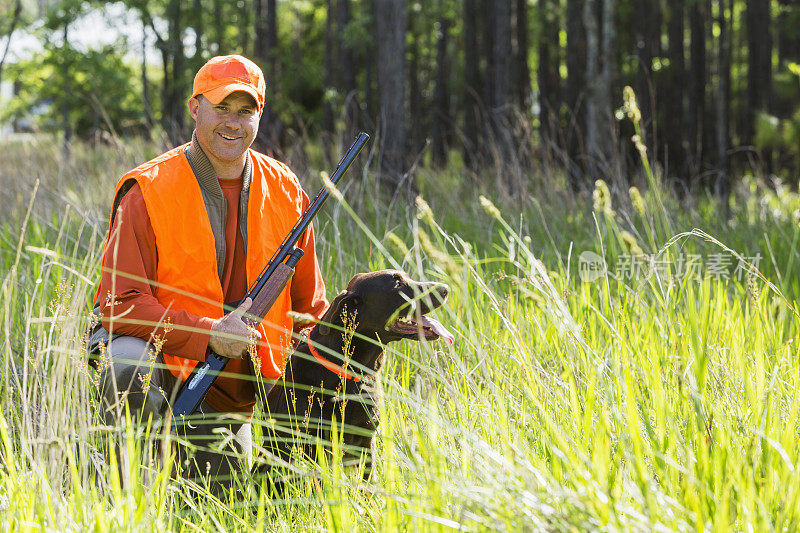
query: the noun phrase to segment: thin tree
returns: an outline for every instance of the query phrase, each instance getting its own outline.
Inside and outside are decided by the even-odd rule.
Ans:
[[[333,158],[333,152],[332,148],[331,137],[335,129],[332,103],[328,95],[334,84],[333,80],[336,67],[334,64],[333,25],[333,0],[326,0],[327,11],[325,25],[325,40],[323,72],[323,85],[324,95],[322,105],[322,137],[323,149],[325,157],[328,162]]]
[[[771,66],[772,44],[770,6],[770,0],[747,0],[746,18],[748,51],[747,60],[747,110],[744,133],[745,142],[752,142],[754,131],[755,116],[757,112],[766,112],[770,111],[772,84]]]
[[[482,157],[479,151],[480,126],[482,122],[482,103],[481,99],[482,89],[478,36],[478,7],[477,0],[464,0],[462,13],[463,23],[463,69],[464,73],[463,88],[464,136],[463,135],[464,158],[468,166],[474,167]]]
[[[614,129],[611,117],[611,103],[610,98],[611,82],[613,77],[614,37],[615,28],[613,22],[615,7],[615,0],[586,0],[583,18],[587,36],[586,79],[596,81],[588,86],[586,100],[586,146],[587,168],[590,178],[595,179],[601,178],[608,179],[608,169],[603,168],[613,160],[613,141]]]
[[[541,26],[538,42],[538,62],[537,79],[539,94],[540,122],[540,141],[544,147],[554,147],[554,143],[558,135],[558,125],[561,93],[559,68],[560,64],[558,34],[558,2],[553,0],[539,0],[539,17]]]
[[[732,10],[732,3],[729,7],[727,0],[717,0],[717,21],[719,29],[719,35],[717,41],[717,54],[716,69],[717,79],[715,103],[716,121],[715,133],[716,155],[716,174],[715,191],[722,201],[726,216],[729,214],[729,205],[728,198],[730,191],[730,179],[728,171],[729,129],[730,101],[730,85],[731,51],[729,26],[727,12]]]
[[[634,3],[634,35],[635,49],[638,65],[636,73],[636,95],[642,118],[640,126],[642,130],[643,140],[646,144],[650,153],[655,157],[654,148],[657,145],[653,125],[655,108],[654,101],[655,93],[653,89],[651,74],[654,43],[652,30],[654,14],[657,10],[653,8],[659,4],[658,0],[639,0]]]
[[[686,122],[688,133],[687,145],[685,151],[688,170],[688,176],[690,180],[698,176],[702,170],[703,152],[706,77],[706,38],[707,0],[698,0],[692,4],[690,11],[690,32],[691,36],[690,51],[690,63],[688,75],[688,105]],[[692,183],[688,182],[686,186],[692,187]]]
[[[586,124],[586,86],[587,44],[586,32],[583,21],[584,0],[567,0],[566,11],[567,44],[566,49],[567,78],[566,83],[566,105],[569,119],[566,130],[566,141],[568,156],[564,159],[573,189],[577,190],[585,186],[585,174],[583,170],[583,149]]]
[[[798,32],[797,23],[800,16],[800,1],[796,0],[777,0],[780,7],[780,13],[777,26],[777,43],[779,63],[782,68],[789,62],[797,62],[800,58],[800,32]]]
[[[406,177],[406,140],[407,131],[405,121],[405,70],[406,0],[374,0],[374,17],[377,40],[378,127],[381,151],[381,183],[390,192],[394,194],[402,188],[411,194],[417,190],[411,176]]]
[[[510,0],[496,0],[490,3],[491,17],[488,22],[492,27],[491,35],[492,39],[491,53],[487,61],[492,67],[490,71],[490,115],[493,135],[493,139],[500,151],[500,155],[505,159],[512,155],[513,142],[511,138],[511,7]]]
[[[3,67],[7,57],[10,47],[13,35],[21,19],[22,9],[22,4],[21,0],[16,0],[9,22],[9,27],[4,33],[6,36],[6,43],[2,54],[0,57],[0,82],[2,79],[2,75]]]
[[[684,144],[688,145],[685,135],[684,120],[685,87],[684,6],[685,0],[672,0],[669,5],[667,28],[668,40],[667,56],[669,60],[668,66],[666,96],[661,105],[663,110],[665,125],[665,149],[662,153],[665,168],[670,175],[676,176],[685,182],[685,151]]]
[[[255,0],[254,4],[255,16],[255,57],[262,67],[267,83],[267,99],[275,100],[276,94],[278,73],[277,50],[277,9],[276,0]],[[273,106],[267,103],[262,113],[260,121],[258,134],[255,142],[258,149],[267,154],[277,155],[280,150],[280,138],[283,126],[277,115],[273,110]]]
[[[423,124],[423,113],[422,92],[420,86],[420,78],[421,48],[420,44],[421,36],[417,33],[419,24],[420,14],[411,9],[408,18],[408,32],[411,37],[409,41],[407,76],[409,88],[408,93],[408,100],[409,122],[414,126],[408,131],[410,153],[415,155],[423,148],[425,136]]]
[[[530,105],[531,79],[528,57],[529,50],[528,41],[528,0],[516,0],[514,12],[515,28],[514,34],[516,38],[513,47],[513,90],[516,103],[523,112],[527,111]],[[555,34],[557,40],[557,27],[546,26],[543,32],[550,36]]]
[[[142,100],[143,106],[143,112],[145,121],[146,135],[150,137],[150,131],[154,123],[152,114],[150,101],[149,82],[147,72],[147,25],[142,21],[142,30],[141,53],[142,58],[141,63]]]
[[[450,26],[450,19],[443,4],[443,0],[438,1],[439,16],[437,26],[436,65],[435,84],[433,102],[432,147],[432,161],[435,167],[442,167],[447,161],[448,136],[450,112],[450,103],[448,87],[450,66],[449,62],[448,45]]]
[[[346,136],[351,137],[358,121],[357,115],[358,109],[358,104],[356,90],[356,74],[352,46],[349,36],[348,26],[351,22],[351,0],[336,0],[336,9],[337,63],[339,78],[337,85],[340,92],[344,97],[344,109]]]

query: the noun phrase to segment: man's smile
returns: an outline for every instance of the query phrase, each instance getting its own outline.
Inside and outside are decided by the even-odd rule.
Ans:
[[[219,132],[217,133],[224,139],[229,141],[233,140],[237,140],[241,138],[242,137],[237,136],[229,135]]]

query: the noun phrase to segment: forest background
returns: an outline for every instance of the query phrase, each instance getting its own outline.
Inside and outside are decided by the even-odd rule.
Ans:
[[[634,132],[623,111],[622,87],[633,87],[641,109],[640,138],[665,179],[684,195],[706,188],[723,198],[743,168],[789,177],[795,170],[800,144],[800,3],[790,0],[640,0],[541,0],[465,1],[343,0],[280,2],[273,0],[136,0],[117,2],[3,0],[0,27],[0,79],[13,81],[14,97],[3,106],[1,118],[32,130],[59,132],[64,141],[135,135],[159,138],[167,147],[181,143],[191,130],[185,104],[194,73],[211,55],[237,52],[253,58],[263,67],[268,81],[268,104],[256,146],[282,156],[299,138],[321,140],[327,161],[333,160],[332,141],[360,129],[379,134],[382,179],[391,192],[402,183],[415,190],[414,165],[443,167],[457,154],[474,173],[489,166],[503,169],[503,179],[511,194],[522,185],[524,171],[537,168],[557,169],[574,189],[592,187],[595,179],[634,181],[642,166],[629,139]],[[78,40],[71,32],[87,15],[105,14],[108,32],[119,34],[109,45],[95,46],[84,28]],[[40,41],[38,47],[9,63],[9,46],[22,36]]]
[[[800,252],[800,194],[800,0],[301,0],[132,0],[123,2],[0,0],[0,82],[11,89],[0,104],[0,479],[0,530],[382,531],[415,530],[793,531],[800,529]],[[451,295],[436,314],[456,336],[456,344],[402,342],[387,347],[376,473],[368,483],[327,456],[300,461],[285,499],[273,500],[262,478],[243,475],[229,495],[213,496],[203,484],[176,478],[158,461],[124,469],[121,477],[96,454],[120,440],[130,450],[167,436],[142,426],[110,427],[98,423],[95,374],[87,365],[85,340],[114,183],[125,171],[188,139],[192,124],[185,108],[194,73],[210,56],[240,52],[261,64],[268,82],[267,104],[255,146],[287,162],[311,194],[359,129],[374,138],[316,221],[318,254],[330,297],[356,272],[398,266],[417,278],[448,283]],[[258,411],[253,420],[256,435],[281,423]],[[270,456],[256,449],[255,461],[268,462]]]

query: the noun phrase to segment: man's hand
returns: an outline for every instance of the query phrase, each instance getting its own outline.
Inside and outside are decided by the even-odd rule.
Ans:
[[[213,322],[208,343],[209,348],[218,355],[232,359],[241,359],[247,352],[251,338],[255,343],[262,338],[259,331],[249,326],[242,320],[242,316],[252,306],[252,299],[248,297],[232,312]]]

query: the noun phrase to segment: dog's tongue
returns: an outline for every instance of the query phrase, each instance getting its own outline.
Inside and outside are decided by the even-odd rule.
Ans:
[[[453,345],[455,341],[455,336],[449,331],[437,320],[431,317],[423,316],[422,319],[423,324],[428,327],[441,337],[447,340],[450,345]]]

